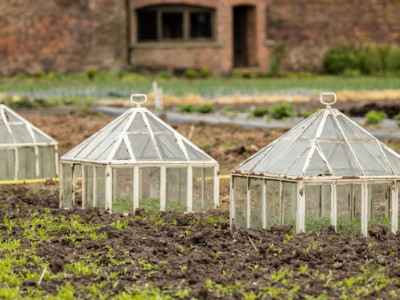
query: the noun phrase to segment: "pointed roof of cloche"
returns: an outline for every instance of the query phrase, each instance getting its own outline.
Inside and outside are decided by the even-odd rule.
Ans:
[[[139,106],[147,101],[147,96],[142,94],[131,95],[131,102],[137,105],[126,112],[96,133],[63,156],[61,157],[61,161],[85,162],[107,164],[121,164],[125,165],[146,163],[157,164],[173,163],[178,164],[182,163],[199,164],[217,164],[216,161],[180,134],[147,109]],[[133,97],[143,97],[146,99],[142,102],[135,102]]]
[[[306,119],[276,140],[235,168],[231,173],[262,175],[274,177],[298,179],[298,178],[327,177],[377,177],[400,176],[400,155],[378,140],[368,132],[336,109],[332,109],[331,105],[336,102],[336,95],[332,93],[322,93],[321,102],[327,106]],[[331,104],[323,101],[323,95],[334,95],[334,100]]]
[[[5,105],[0,103],[0,148],[39,146],[57,145],[59,143],[45,133],[12,110]]]

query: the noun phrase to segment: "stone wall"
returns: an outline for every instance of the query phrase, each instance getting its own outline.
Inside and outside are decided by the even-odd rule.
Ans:
[[[85,70],[90,67],[97,69],[116,70],[123,68],[127,61],[125,0],[0,0],[0,74],[14,74],[20,72],[32,74],[42,71],[48,71],[67,72]]]

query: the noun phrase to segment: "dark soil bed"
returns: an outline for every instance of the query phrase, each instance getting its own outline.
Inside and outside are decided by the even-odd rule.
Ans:
[[[384,230],[375,230],[373,238],[337,235],[330,229],[308,235],[293,234],[289,225],[265,230],[259,229],[230,231],[227,212],[217,211],[205,213],[187,214],[167,212],[150,215],[141,210],[129,215],[110,215],[99,209],[85,210],[58,210],[58,194],[51,182],[43,186],[34,186],[29,189],[23,186],[4,186],[0,188],[0,230],[1,238],[0,249],[1,267],[0,295],[5,298],[32,297],[43,298],[51,294],[65,299],[80,298],[105,298],[116,297],[120,299],[141,299],[157,296],[188,299],[192,297],[200,299],[232,299],[236,298],[253,299],[259,298],[272,299],[303,299],[307,296],[326,298],[354,297],[369,298],[398,298],[400,294],[400,236],[384,235]],[[39,285],[42,270],[46,270]]]

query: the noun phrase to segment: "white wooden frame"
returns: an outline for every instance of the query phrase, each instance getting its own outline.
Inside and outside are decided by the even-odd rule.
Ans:
[[[166,187],[167,181],[166,170],[169,168],[187,168],[187,211],[191,212],[193,208],[193,168],[213,168],[213,198],[214,208],[218,207],[219,203],[219,171],[218,162],[216,161],[179,133],[145,108],[141,107],[147,100],[147,96],[143,94],[133,94],[130,101],[138,106],[131,109],[119,117],[85,141],[64,155],[60,160],[60,164],[80,164],[83,166],[101,166],[106,168],[106,178],[105,182],[106,196],[106,209],[111,213],[112,211],[113,187],[113,174],[112,170],[118,168],[129,168],[133,170],[133,193],[132,197],[133,201],[133,211],[139,207],[139,203],[140,195],[139,191],[140,181],[140,168],[160,168],[160,210],[164,211],[166,207]],[[140,115],[147,128],[149,136],[154,144],[159,161],[143,161],[137,160],[131,148],[127,147],[129,159],[117,160],[113,159],[115,154],[118,150],[122,142],[127,145],[128,139],[128,130],[130,130],[133,121],[137,115]],[[159,146],[156,140],[157,133],[153,131],[149,121],[150,117],[161,125],[169,130],[168,134],[172,134],[185,160],[179,161],[168,161],[163,159]],[[102,160],[85,158],[97,148],[90,145],[104,132],[109,129],[119,125],[126,120],[126,122],[123,129],[116,136],[112,143],[99,154],[100,156],[109,150],[107,157]],[[205,160],[191,160],[186,148],[185,144],[202,154]],[[60,192],[60,206],[62,207],[64,194]],[[134,101],[135,97],[144,97],[143,101]],[[94,178],[94,191],[96,190],[95,184],[98,184]],[[83,176],[81,185],[85,185]],[[139,135],[142,132],[131,132]],[[85,192],[83,188],[83,199]]]
[[[230,198],[231,204],[230,216],[232,226],[235,215],[235,196],[234,181],[233,177],[258,178],[264,180],[264,187],[262,201],[263,210],[267,207],[266,191],[266,180],[276,180],[280,182],[280,198],[282,202],[282,182],[297,182],[297,190],[296,232],[305,232],[305,202],[307,196],[304,189],[305,185],[331,185],[331,225],[337,228],[337,186],[344,184],[360,184],[362,189],[361,202],[361,232],[363,236],[368,236],[368,189],[370,184],[391,184],[390,203],[391,209],[391,232],[396,233],[398,229],[399,191],[400,174],[396,173],[384,151],[386,151],[400,161],[400,155],[378,140],[367,131],[335,109],[330,108],[336,101],[336,95],[332,93],[323,93],[320,98],[321,102],[327,105],[326,109],[320,110],[308,119],[304,121],[242,163],[231,172],[231,194]],[[359,174],[355,176],[338,176],[324,155],[318,141],[325,126],[326,120],[330,115],[346,148]],[[376,162],[389,173],[385,176],[370,175],[364,170],[343,129],[338,119],[339,116],[361,131],[368,138],[356,140],[360,142],[367,141],[376,144],[384,161]],[[281,174],[274,174],[269,171],[287,154],[289,150],[313,124],[316,120],[320,120],[314,136],[310,143]],[[290,143],[263,173],[254,171],[259,164],[270,152],[276,144],[298,127],[303,125],[302,132],[292,138]],[[330,173],[315,177],[307,176],[306,173],[314,153],[318,153]],[[309,151],[302,169],[296,176],[287,174],[288,170],[300,160],[305,151]],[[330,103],[322,100],[324,95],[334,95],[334,101]],[[265,217],[267,212],[263,212],[263,227],[266,228],[267,221]],[[254,163],[250,167],[240,168],[253,159]],[[324,143],[335,143],[336,140],[324,139]],[[247,186],[247,201],[250,202],[250,190]],[[250,224],[250,220],[247,220],[247,228]],[[247,217],[251,217],[248,212]],[[283,209],[281,205],[281,214]]]
[[[53,179],[59,177],[58,160],[58,144],[55,140],[23,118],[15,112],[10,109],[4,104],[0,104],[0,117],[12,139],[13,143],[9,144],[0,144],[0,150],[14,150],[14,175],[13,179],[8,179],[13,181],[28,179],[45,179],[40,172],[40,166],[41,162],[39,156],[39,149],[48,147],[49,148],[54,148],[54,164],[55,176],[48,179]],[[33,148],[34,154],[34,161],[32,162],[34,167],[34,178],[20,178],[19,173],[20,168],[19,163],[19,150],[24,148]],[[13,117],[18,119],[17,123],[26,126],[27,130],[27,133],[33,142],[24,143],[18,142],[15,138],[14,134],[11,129],[10,125],[15,123],[11,123],[7,117],[8,114],[12,115]],[[35,130],[41,135],[50,140],[50,143],[38,142],[34,133]],[[46,163],[50,163],[47,160]]]
[[[398,196],[399,192],[399,186],[396,180],[389,180],[362,180],[330,181],[305,181],[301,180],[297,181],[297,200],[296,223],[296,232],[305,232],[305,202],[307,195],[305,190],[305,186],[308,185],[318,186],[323,185],[330,186],[331,190],[331,196],[330,201],[331,205],[330,220],[331,220],[330,224],[336,228],[337,224],[337,186],[339,185],[356,184],[361,185],[362,190],[361,201],[361,233],[364,237],[368,235],[368,211],[369,207],[368,198],[368,186],[374,184],[391,184],[390,204],[391,208],[391,216],[390,214],[391,226],[390,231],[394,234],[396,234],[398,227],[398,220],[399,200]],[[263,189],[261,201],[262,201],[262,227],[267,228],[266,212],[267,204],[267,199],[266,194],[267,192],[266,185],[267,180],[278,181],[274,178],[270,178],[254,176],[245,176],[237,174],[234,174],[230,180],[231,189],[230,194],[231,203],[230,208],[230,223],[233,227],[235,216],[235,189],[233,184],[234,178],[240,177],[248,179],[252,178],[256,178],[263,181]],[[251,192],[250,187],[248,183],[246,192],[247,196],[247,228],[250,228],[250,220],[251,216],[250,209],[250,196]],[[280,184],[280,201],[282,201],[282,182],[290,182],[294,183],[294,181],[279,180]],[[283,208],[281,204],[280,208],[281,212]]]

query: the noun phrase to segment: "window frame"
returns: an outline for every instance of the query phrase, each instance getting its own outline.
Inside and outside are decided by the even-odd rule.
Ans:
[[[167,5],[169,6],[155,6],[140,8],[136,10],[137,30],[136,38],[137,42],[141,44],[148,43],[166,43],[195,42],[210,42],[215,41],[216,34],[215,21],[216,10],[212,8],[193,6]],[[140,30],[139,25],[139,14],[142,12],[147,12],[150,11],[156,11],[156,24],[157,32],[156,34],[157,38],[153,40],[139,40],[139,33]],[[192,13],[210,13],[211,36],[207,38],[203,37],[194,38],[190,36],[191,30],[191,22],[190,18]],[[182,28],[182,38],[163,38],[163,13],[177,13],[182,14],[183,19]]]

